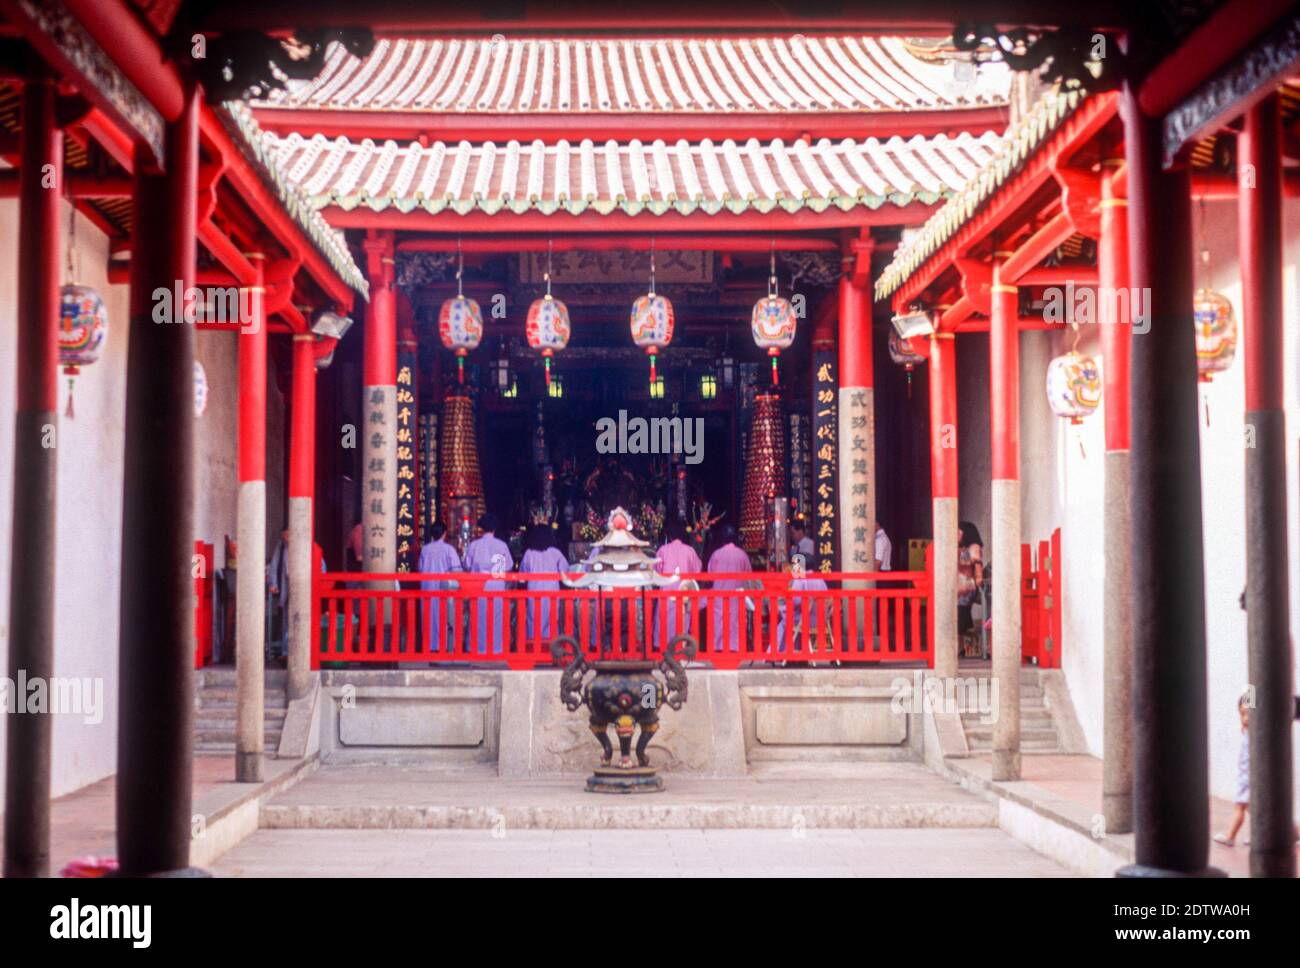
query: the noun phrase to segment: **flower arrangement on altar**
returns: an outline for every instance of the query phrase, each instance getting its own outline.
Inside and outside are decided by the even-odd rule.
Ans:
[[[692,505],[689,518],[688,529],[692,542],[702,557],[709,532],[725,515],[725,511],[713,516],[711,503],[701,500]]]
[[[635,520],[639,526],[637,530],[643,538],[657,544],[662,535],[665,516],[665,510],[662,504],[657,506],[644,501],[640,506]]]
[[[578,534],[581,540],[590,542],[600,539],[605,533],[605,519],[592,507],[588,504],[585,521],[578,526]]]

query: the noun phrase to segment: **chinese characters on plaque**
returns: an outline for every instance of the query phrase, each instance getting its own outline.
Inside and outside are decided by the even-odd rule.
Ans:
[[[815,349],[813,356],[813,436],[811,441],[813,470],[811,515],[818,570],[826,572],[834,571],[837,558],[838,533],[837,470],[838,414],[837,399],[837,349]]]
[[[842,507],[846,508],[849,520],[842,532],[842,540],[847,541],[845,570],[874,571],[874,498],[872,491],[874,484],[874,423],[873,390],[867,387],[842,388],[840,396],[842,414],[841,431],[846,440],[840,483],[841,489],[847,492]]]
[[[396,392],[397,485],[396,494],[396,571],[414,571],[417,565],[420,544],[416,513],[418,492],[416,452],[417,440],[415,381],[415,353],[399,352]]]
[[[381,386],[371,386],[365,390],[365,428],[363,514],[365,525],[365,565],[367,570],[382,571],[386,564],[386,551],[390,546],[393,508],[389,502],[387,485],[389,477],[389,457],[391,423],[389,417],[393,403],[392,389]]]

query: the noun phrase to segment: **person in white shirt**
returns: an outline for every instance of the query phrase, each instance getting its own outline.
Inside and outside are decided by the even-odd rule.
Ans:
[[[892,543],[878,520],[875,525],[874,548],[875,570],[880,571],[892,571]]]
[[[790,525],[790,533],[793,541],[792,554],[802,554],[807,562],[812,562],[815,554],[815,545],[813,540],[806,532],[806,524],[801,520],[793,520]]]

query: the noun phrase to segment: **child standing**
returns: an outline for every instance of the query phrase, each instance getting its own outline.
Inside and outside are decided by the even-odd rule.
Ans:
[[[1249,780],[1250,758],[1249,735],[1249,708],[1247,704],[1247,697],[1244,693],[1238,700],[1238,707],[1241,726],[1241,740],[1238,759],[1237,789],[1234,799],[1234,814],[1227,833],[1213,835],[1216,842],[1230,847],[1235,845],[1236,837],[1244,823],[1249,803]]]

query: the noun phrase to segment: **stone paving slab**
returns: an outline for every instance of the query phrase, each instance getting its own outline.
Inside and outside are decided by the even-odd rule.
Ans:
[[[487,772],[450,774],[413,766],[327,766],[262,805],[260,826],[269,829],[709,829],[742,828],[781,829],[845,828],[984,827],[997,825],[996,806],[941,778],[918,763],[875,762],[843,764],[776,764],[743,778],[669,777],[663,793],[615,796],[585,793],[583,777],[521,780],[501,779]]]
[[[215,875],[234,877],[603,877],[614,876],[693,877],[866,877],[1066,877],[1070,872],[993,828],[969,829],[883,829],[787,831],[765,830],[515,830],[502,833],[484,830],[261,830],[222,857],[213,867]]]

